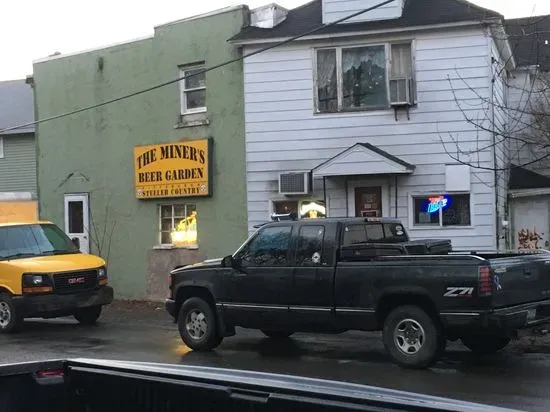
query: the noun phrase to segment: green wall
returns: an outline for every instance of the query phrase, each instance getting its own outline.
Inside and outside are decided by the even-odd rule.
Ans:
[[[38,180],[41,218],[51,220],[63,227],[63,197],[65,193],[89,192],[91,217],[97,228],[98,242],[114,228],[108,262],[110,277],[118,298],[145,298],[147,285],[147,251],[158,243],[158,206],[163,200],[136,200],[134,188],[133,146],[169,142],[185,139],[213,137],[213,198],[169,200],[196,203],[198,212],[199,252],[208,258],[223,256],[237,248],[247,235],[246,208],[243,88],[242,63],[238,62],[206,74],[208,125],[177,128],[180,115],[180,91],[177,83],[125,100],[92,110],[40,124],[37,130]],[[154,37],[90,52],[52,58],[34,64],[35,101],[38,118],[46,118],[129,93],[179,77],[178,66],[203,61],[210,66],[238,56],[240,52],[226,41],[246,24],[246,8],[234,8],[226,12],[197,19],[185,20],[156,27]],[[103,60],[103,69],[99,68],[99,58]],[[105,241],[103,255],[107,254]]]

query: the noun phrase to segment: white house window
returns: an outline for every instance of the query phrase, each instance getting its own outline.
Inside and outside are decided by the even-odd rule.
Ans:
[[[4,157],[4,142],[2,137],[0,137],[0,159]]]
[[[180,81],[181,97],[181,113],[186,114],[204,112],[207,110],[206,105],[206,83],[204,70],[204,66],[195,66],[191,67],[180,67],[180,77],[187,77]]]
[[[464,193],[460,194],[436,194],[421,196],[413,196],[413,202],[414,226],[420,226],[451,227],[462,226],[471,226],[471,221],[470,194]]]
[[[325,48],[316,50],[316,112],[325,113],[358,110],[372,110],[389,108],[390,101],[395,101],[396,97],[403,98],[403,90],[411,85],[413,72],[411,42],[401,44],[384,44],[349,47]]]
[[[192,204],[179,204],[168,204],[160,205],[159,210],[159,241],[161,245],[180,247],[197,247],[197,216],[196,205]]]

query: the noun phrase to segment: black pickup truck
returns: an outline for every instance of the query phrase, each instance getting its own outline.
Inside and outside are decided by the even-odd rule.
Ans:
[[[550,253],[545,251],[526,254],[457,252],[452,250],[450,242],[437,240],[411,241],[401,223],[396,219],[329,218],[324,219],[276,222],[262,225],[233,255],[175,269],[170,274],[170,296],[165,303],[166,310],[173,316],[185,344],[194,350],[210,350],[218,346],[224,337],[235,335],[235,326],[262,330],[265,335],[274,338],[285,338],[296,332],[342,333],[348,330],[383,331],[384,345],[396,363],[409,368],[426,368],[436,362],[445,349],[447,340],[461,340],[472,352],[488,355],[505,347],[510,339],[545,328],[550,319]]]

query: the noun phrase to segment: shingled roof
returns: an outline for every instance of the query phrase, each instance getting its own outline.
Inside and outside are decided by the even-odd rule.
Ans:
[[[23,124],[29,123],[34,121],[34,110],[33,91],[23,78],[22,80],[0,81],[0,135],[9,134],[34,133],[35,129],[33,125],[23,128],[5,132],[1,130]]]
[[[503,19],[503,16],[496,12],[478,6],[463,0],[406,0],[402,17],[397,19],[355,23],[346,23],[329,26],[316,33],[319,34],[332,34],[363,31],[412,27],[446,23],[452,23],[470,21],[482,21],[488,19]],[[248,26],[230,40],[235,41],[267,40],[273,38],[288,38],[306,32],[322,25],[322,0],[315,0],[300,7],[290,10],[285,20],[274,28],[268,29]]]
[[[539,65],[542,70],[550,71],[550,15],[545,16],[537,16],[526,18],[510,19],[505,22],[506,32],[518,66],[528,66]]]

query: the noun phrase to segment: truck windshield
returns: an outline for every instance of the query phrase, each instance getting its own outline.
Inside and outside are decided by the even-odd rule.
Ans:
[[[368,224],[357,224],[347,225],[344,230],[343,246],[365,243],[397,243],[409,241],[402,225],[398,223],[370,223]]]
[[[10,259],[60,254],[80,253],[78,249],[62,230],[52,224],[34,224],[30,225],[21,225],[0,227],[0,259]]]

